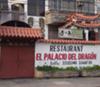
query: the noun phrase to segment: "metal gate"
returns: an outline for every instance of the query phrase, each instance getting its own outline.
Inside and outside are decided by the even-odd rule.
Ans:
[[[25,77],[34,77],[34,47],[24,46],[2,46],[0,49],[0,78],[10,78]]]

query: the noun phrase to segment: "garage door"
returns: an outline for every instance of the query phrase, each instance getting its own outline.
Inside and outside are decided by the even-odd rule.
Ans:
[[[32,47],[26,46],[28,47],[20,46],[21,47],[15,46],[8,46],[10,47],[6,46],[4,46],[1,48],[0,63],[0,78],[10,78],[25,77],[34,77],[34,48]]]

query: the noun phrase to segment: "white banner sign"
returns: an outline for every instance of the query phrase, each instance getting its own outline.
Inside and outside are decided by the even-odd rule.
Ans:
[[[61,67],[65,68],[70,66],[79,67],[89,66],[96,65],[100,65],[100,45],[88,45],[76,44],[78,45],[74,44],[51,44],[47,43],[49,44],[43,43],[36,43],[35,56],[35,67],[40,66],[47,65],[52,66]]]

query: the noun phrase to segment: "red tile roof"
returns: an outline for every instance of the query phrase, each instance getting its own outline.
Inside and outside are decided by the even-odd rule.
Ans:
[[[100,22],[97,20],[95,19],[98,19],[100,16],[100,15],[92,15],[94,16],[86,15],[77,13],[73,13],[75,14],[68,15],[66,22],[68,22],[64,25],[67,26],[65,25],[69,26],[73,25],[71,24],[78,26],[79,27],[81,27],[86,28],[84,27],[93,28],[100,27]],[[84,19],[84,24],[83,22]],[[81,19],[81,20],[80,21],[80,19]],[[88,22],[87,23],[87,21],[88,21]],[[90,22],[90,23],[89,24],[89,22]]]
[[[27,38],[42,38],[43,37],[42,34],[41,29],[32,28],[34,29],[30,28],[25,28],[15,27],[1,26],[0,27],[0,37],[14,37]]]
[[[37,41],[40,41],[38,42],[51,43],[64,44],[100,44],[100,41],[91,41],[79,40],[65,40],[55,39],[43,40],[45,39],[41,39]]]
[[[75,23],[74,25],[78,26],[79,27],[85,27],[83,28],[87,27],[91,28],[92,27],[93,28],[100,27],[100,23]]]
[[[93,20],[97,19],[100,15],[96,14],[98,15],[86,15],[77,13],[73,15],[81,19],[89,20]]]

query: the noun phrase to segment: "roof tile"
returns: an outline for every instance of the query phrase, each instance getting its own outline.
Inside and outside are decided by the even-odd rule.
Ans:
[[[0,37],[18,37],[22,38],[20,37],[25,38],[43,38],[42,34],[41,29],[32,28],[34,29],[30,28],[25,28],[15,27],[1,26],[0,27]]]
[[[85,27],[88,27],[91,28],[92,27],[92,28],[100,27],[100,22],[98,20],[95,20],[98,19],[100,17],[100,15],[97,14],[97,15],[92,15],[90,16],[90,15],[79,14],[79,13],[70,14],[69,17],[68,16],[67,23],[65,24],[65,26],[71,26],[73,24],[79,27],[84,27],[85,28]],[[90,23],[83,23],[83,19],[84,21],[87,21],[87,20],[90,21]],[[75,19],[75,21],[72,20]],[[81,19],[81,20],[80,19]],[[81,21],[81,22],[80,22]]]

